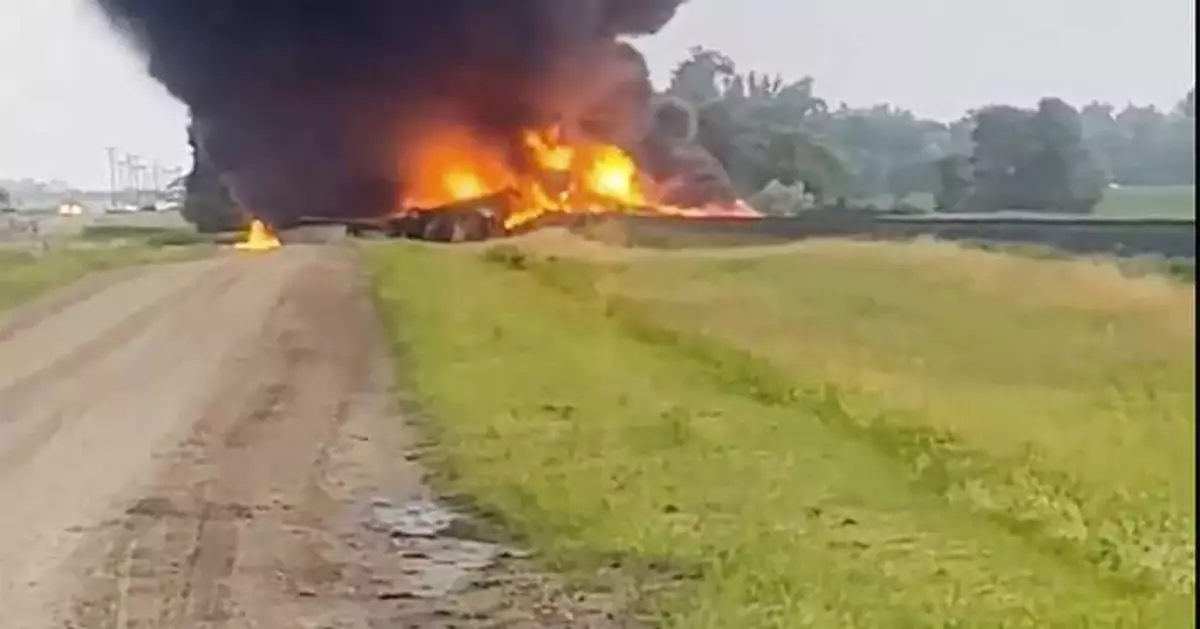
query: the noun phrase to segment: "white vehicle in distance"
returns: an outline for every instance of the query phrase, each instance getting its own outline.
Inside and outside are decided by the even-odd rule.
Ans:
[[[57,213],[61,216],[79,216],[84,213],[84,209],[81,204],[73,201],[68,201],[61,204],[58,208]]]

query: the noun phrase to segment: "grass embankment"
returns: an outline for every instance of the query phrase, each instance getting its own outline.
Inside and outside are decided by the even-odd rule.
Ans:
[[[138,244],[136,245],[79,247],[65,245],[43,252],[0,249],[0,311],[36,297],[54,288],[65,285],[78,279],[89,273],[133,265],[182,260],[199,254],[194,248],[162,247]]]
[[[474,250],[387,244],[367,249],[382,310],[401,356],[404,379],[426,411],[436,447],[431,463],[447,489],[466,494],[567,573],[586,575],[616,564],[627,578],[673,584],[640,601],[667,626],[691,629],[775,627],[1194,627],[1194,288],[1162,278],[1128,278],[1108,266],[1034,260],[943,245],[814,243],[770,253],[627,255],[579,244]]]

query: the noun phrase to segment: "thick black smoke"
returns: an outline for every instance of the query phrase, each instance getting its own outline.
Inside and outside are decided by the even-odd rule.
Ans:
[[[304,215],[345,216],[377,213],[389,209],[399,185],[396,163],[403,157],[404,137],[435,117],[448,117],[500,142],[512,140],[519,129],[547,122],[573,106],[574,95],[595,81],[599,62],[612,56],[618,36],[656,33],[686,0],[95,0],[118,29],[132,37],[148,58],[150,73],[192,109],[197,141],[242,205],[278,225]]]

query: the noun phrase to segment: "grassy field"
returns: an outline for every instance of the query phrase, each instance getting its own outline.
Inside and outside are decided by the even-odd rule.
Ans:
[[[1101,216],[1163,218],[1196,217],[1196,198],[1194,186],[1167,186],[1155,187],[1130,187],[1107,190],[1103,199],[1096,209],[1096,214]],[[934,199],[932,194],[916,194],[905,200],[908,204],[929,210],[934,209]],[[878,207],[884,208],[892,206],[893,199],[887,196],[868,200]]]
[[[197,248],[159,247],[141,243],[118,246],[60,246],[45,252],[0,248],[0,311],[36,297],[47,291],[74,281],[89,273],[132,265],[179,260],[198,255]]]
[[[850,627],[1191,627],[1194,600],[1195,432],[1194,287],[1161,277],[1128,278],[1113,267],[1082,262],[1039,260],[937,244],[814,243],[775,249],[677,253],[626,252],[546,234],[531,240],[482,248],[385,244],[365,248],[383,313],[401,361],[403,383],[425,412],[436,446],[428,459],[444,488],[461,494],[537,550],[544,561],[595,586],[640,591],[638,605],[664,626],[692,629]]]
[[[1161,187],[1133,187],[1109,190],[1104,199],[1097,209],[1098,214],[1112,216],[1196,217],[1196,199],[1194,186],[1163,186]]]

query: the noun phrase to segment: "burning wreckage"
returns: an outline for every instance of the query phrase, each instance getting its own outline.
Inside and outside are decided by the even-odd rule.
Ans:
[[[539,227],[572,223],[586,217],[615,212],[687,217],[755,217],[759,215],[736,196],[722,165],[689,138],[673,138],[658,129],[657,115],[669,110],[672,116],[692,116],[685,103],[646,100],[650,131],[635,152],[591,140],[567,143],[559,138],[560,127],[524,134],[527,165],[523,170],[508,170],[483,145],[474,145],[469,135],[444,128],[409,161],[410,185],[399,198],[385,196],[357,201],[376,211],[367,216],[321,212],[300,216],[287,216],[274,224],[284,229],[300,225],[344,224],[352,235],[372,230],[393,237],[445,242],[475,241],[516,234]],[[195,157],[185,207],[192,221],[205,230],[236,229],[255,216],[240,209],[199,146],[193,144]],[[656,150],[658,170],[644,170],[638,158]],[[250,232],[262,235],[264,227],[256,218]],[[401,190],[395,182],[384,182],[380,190]]]
[[[355,231],[375,228],[391,235],[440,240],[476,239],[514,233],[548,222],[604,212],[639,212],[685,216],[754,215],[738,198],[721,164],[694,141],[696,115],[687,104],[654,96],[644,58],[623,38],[654,34],[672,18],[685,0],[441,0],[352,0],[300,3],[271,0],[95,0],[117,28],[131,37],[148,58],[150,73],[191,109],[194,161],[184,213],[204,231],[243,223],[247,214],[279,230],[308,223],[340,223]]]

